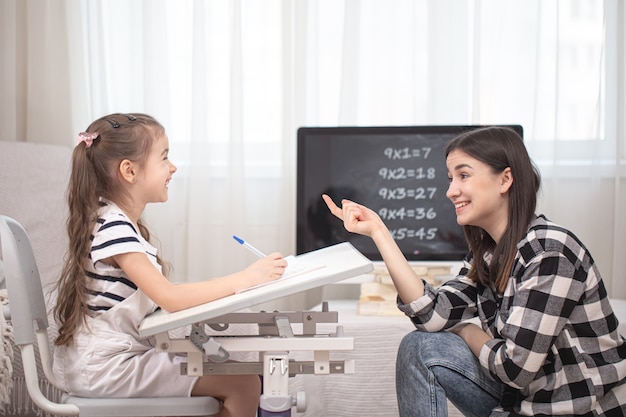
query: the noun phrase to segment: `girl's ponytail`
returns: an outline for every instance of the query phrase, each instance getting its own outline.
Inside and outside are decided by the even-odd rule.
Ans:
[[[68,203],[69,213],[66,223],[66,227],[69,239],[69,245],[64,265],[58,285],[59,291],[56,305],[54,311],[55,317],[60,324],[58,337],[54,342],[58,345],[63,345],[71,341],[73,333],[84,319],[87,307],[84,289],[86,284],[83,264],[88,258],[91,247],[91,235],[96,218],[99,201],[97,175],[90,160],[93,149],[88,148],[85,143],[79,143],[74,149],[72,157],[72,167],[66,196]]]

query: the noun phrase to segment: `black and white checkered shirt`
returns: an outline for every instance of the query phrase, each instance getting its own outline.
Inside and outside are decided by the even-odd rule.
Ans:
[[[479,360],[485,371],[495,379],[515,390],[515,399],[511,407],[494,409],[492,416],[550,416],[554,415],[599,416],[626,416],[626,341],[617,333],[618,321],[610,305],[602,279],[588,250],[571,232],[549,221],[544,216],[537,216],[530,225],[527,235],[519,242],[517,255],[504,295],[498,296],[490,289],[476,284],[466,277],[471,261],[471,254],[467,257],[458,277],[435,289],[426,283],[425,296],[406,305],[399,300],[399,307],[411,318],[417,329],[432,332],[447,329],[463,320],[478,317],[484,330],[493,337],[481,350]]]

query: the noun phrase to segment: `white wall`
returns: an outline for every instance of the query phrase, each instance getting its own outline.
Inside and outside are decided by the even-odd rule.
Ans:
[[[624,274],[626,267],[626,250],[618,250],[613,257],[613,248],[618,247],[626,249],[626,236],[624,232],[624,221],[614,225],[613,213],[615,209],[615,204],[624,205],[626,198],[622,194],[619,202],[615,201],[615,180],[607,178],[600,178],[595,181],[592,187],[581,187],[581,180],[576,178],[549,178],[543,177],[543,192],[540,194],[538,212],[544,214],[551,220],[569,229],[577,235],[590,251],[601,273],[610,296],[616,298],[626,298],[626,278]],[[625,256],[617,256],[620,252]],[[622,180],[622,188],[625,180]],[[588,180],[584,182],[589,185]]]

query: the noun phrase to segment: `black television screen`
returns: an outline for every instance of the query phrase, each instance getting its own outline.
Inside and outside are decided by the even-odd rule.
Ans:
[[[459,133],[482,126],[399,126],[395,127],[301,127],[297,133],[297,206],[296,253],[300,254],[347,240],[372,261],[381,261],[381,256],[370,238],[346,232],[340,220],[330,214],[321,196],[325,192],[339,205],[342,198],[353,200],[376,211],[385,223],[407,259],[411,261],[459,261],[468,252],[462,228],[458,225],[453,205],[446,196],[448,181],[444,152],[447,143]],[[522,126],[508,125],[522,135]]]

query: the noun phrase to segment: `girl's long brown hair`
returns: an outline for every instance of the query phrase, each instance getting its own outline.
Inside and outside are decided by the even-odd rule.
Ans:
[[[92,238],[101,196],[114,201],[128,197],[121,192],[118,166],[125,158],[142,166],[156,136],[164,133],[163,126],[152,117],[144,114],[110,114],[94,121],[86,131],[99,134],[88,148],[84,142],[79,143],[73,151],[71,173],[66,195],[69,211],[66,226],[69,239],[69,246],[60,278],[57,284],[58,293],[57,302],[54,308],[54,316],[57,321],[59,333],[55,341],[56,346],[70,343],[78,326],[84,321],[88,310],[86,300],[86,276],[84,270],[85,262],[89,262]],[[138,223],[139,231],[146,240],[150,241],[150,232],[140,219]],[[158,262],[163,265],[159,257]]]
[[[504,127],[487,127],[466,132],[453,139],[448,145],[445,152],[446,159],[453,150],[459,150],[490,166],[494,173],[499,173],[510,167],[513,178],[513,182],[509,192],[509,207],[507,227],[498,245],[481,227],[468,225],[464,227],[464,232],[469,248],[473,255],[473,261],[468,277],[479,283],[493,288],[499,293],[503,292],[510,275],[517,249],[517,244],[524,236],[535,214],[538,193],[541,181],[540,173],[530,158],[520,135],[512,129]],[[490,264],[484,259],[487,253],[492,253]]]

